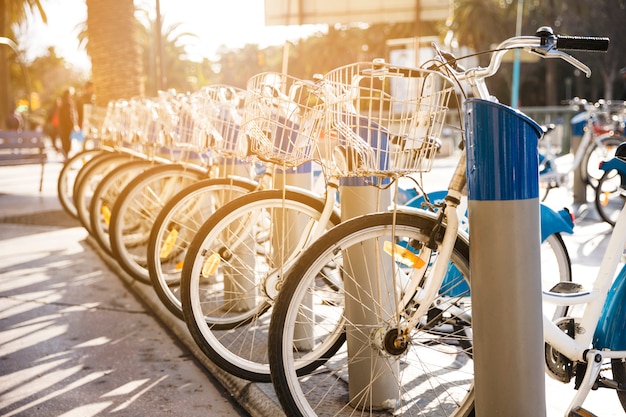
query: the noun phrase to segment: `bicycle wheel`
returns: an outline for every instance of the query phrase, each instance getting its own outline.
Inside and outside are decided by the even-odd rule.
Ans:
[[[621,387],[626,385],[626,359],[611,359],[611,366],[613,375],[613,379],[620,384]],[[626,391],[622,390],[616,390],[617,395],[622,406],[625,411],[626,409]]]
[[[171,199],[163,208],[155,219],[149,239],[147,254],[149,277],[157,295],[167,309],[177,317],[183,320],[182,304],[180,300],[180,284],[181,274],[184,258],[191,241],[198,231],[201,225],[220,207],[232,200],[255,189],[258,185],[252,181],[246,181],[242,179],[219,178],[203,180],[186,188]]]
[[[211,360],[223,369],[238,377],[253,381],[270,382],[267,341],[271,311],[272,299],[282,283],[282,277],[291,259],[298,254],[318,227],[329,228],[340,222],[339,214],[333,212],[327,224],[319,223],[324,206],[323,200],[307,193],[290,190],[267,190],[247,194],[225,205],[215,212],[200,229],[187,251],[182,273],[181,296],[185,321],[196,343]],[[337,345],[329,345],[327,350],[332,351],[340,346],[342,342],[338,341]]]
[[[599,167],[600,162],[611,159],[615,154],[617,147],[624,142],[625,137],[613,134],[610,134],[597,139],[590,144],[581,161],[581,167],[580,171],[583,182],[590,185],[594,188],[597,188],[598,183],[604,172]]]
[[[416,295],[409,305],[398,306],[407,282],[422,283],[427,281],[437,258],[437,249],[428,248],[437,219],[427,214],[382,213],[364,216],[344,222],[321,237],[298,258],[277,298],[271,320],[269,344],[272,382],[286,414],[290,416],[396,415],[411,416],[467,416],[473,413],[473,364],[471,348],[471,301],[469,295],[469,244],[461,236],[457,240],[439,296],[426,316],[415,326],[398,338],[403,316],[410,314],[419,302]],[[348,342],[331,358],[324,357],[324,346],[345,328]],[[330,286],[326,282],[342,282],[328,275],[342,276],[343,286]]]
[[[82,225],[91,235],[92,231],[90,220],[89,210],[91,199],[95,190],[102,179],[110,172],[122,164],[130,160],[131,156],[121,153],[114,153],[88,163],[81,172],[81,177],[77,179],[76,186],[74,192],[74,201],[77,211],[77,216]]]
[[[152,226],[156,217],[165,204],[176,194],[188,186],[205,178],[207,174],[205,170],[198,167],[193,167],[176,164],[166,164],[147,169],[134,179],[124,188],[113,206],[109,229],[109,237],[113,256],[123,269],[133,278],[143,283],[151,284],[147,267],[147,246]]]
[[[126,185],[140,173],[147,169],[156,163],[149,160],[135,160],[126,162],[121,165],[116,167],[113,171],[104,176],[94,191],[90,201],[89,212],[91,231],[92,235],[103,250],[112,255],[108,231],[111,217],[111,210],[120,193]]]
[[[562,237],[558,232],[548,236],[545,241],[541,244],[541,277],[543,290],[549,290],[555,286],[559,282],[572,282],[571,260],[567,249]],[[543,309],[546,317],[552,317],[553,320],[558,318],[563,317],[567,314],[567,306],[559,306],[543,303]]]
[[[88,161],[102,154],[108,154],[107,151],[96,149],[89,149],[81,152],[75,155],[65,162],[59,174],[57,185],[57,192],[59,200],[64,210],[73,217],[78,218],[77,210],[73,198],[74,185],[78,174]]]
[[[601,218],[612,226],[615,226],[616,221],[622,209],[626,203],[626,188],[623,181],[625,181],[617,170],[614,169],[605,171],[599,180],[595,195],[595,206]]]

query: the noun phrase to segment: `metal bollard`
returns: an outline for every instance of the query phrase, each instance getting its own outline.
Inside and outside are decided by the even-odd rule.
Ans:
[[[586,118],[579,117],[575,116],[571,121],[571,138],[570,145],[571,147],[570,152],[575,155],[581,143],[583,135],[587,134],[591,134],[591,132],[585,132],[587,122]],[[575,169],[573,180],[573,199],[575,204],[583,204],[587,202],[587,198],[586,193],[587,189],[587,185],[582,181],[581,176],[582,166],[579,164]]]
[[[546,415],[540,257],[540,215],[537,144],[541,133],[540,127],[528,117],[510,107],[482,99],[471,99],[466,102],[468,195],[469,199],[470,261],[474,365],[475,375],[475,403],[476,415],[482,417],[541,417]]]
[[[372,346],[370,340],[363,340],[362,333],[347,324],[346,328],[348,355],[351,359],[349,367],[349,391],[350,403],[356,407],[366,407],[374,409],[384,409],[396,403],[398,389],[396,379],[398,364],[393,360],[384,357]],[[376,256],[372,256],[369,262],[363,262],[360,256],[358,262],[344,262],[351,267],[348,276],[360,277],[366,281],[355,283],[348,280],[344,282],[346,294],[360,294],[360,296],[346,297],[345,313],[349,323],[361,326],[371,327],[378,324],[378,316],[372,313],[373,308],[364,308],[358,301],[371,297],[378,298],[378,294],[384,292],[377,289],[390,283],[368,282],[368,276],[391,277],[391,262],[380,264],[376,262]],[[358,216],[387,209],[391,201],[391,193],[389,189],[383,190],[368,185],[361,178],[342,178],[340,184],[341,213],[342,221]],[[377,304],[384,310],[391,312],[395,311],[394,300],[377,300]],[[372,241],[371,248],[365,249],[370,253],[382,252],[383,248],[375,248]],[[350,255],[349,250],[342,255],[347,259]],[[372,387],[367,387],[373,379],[375,381]],[[377,274],[372,274],[371,271],[381,271]],[[386,273],[380,270],[386,268]]]
[[[253,271],[245,266],[255,264],[255,253],[254,248],[246,245],[240,245],[235,251],[236,255],[230,263],[225,267],[224,288],[224,300],[223,311],[248,311],[254,308],[257,303],[258,291]],[[220,167],[220,171],[224,177],[231,175],[249,178],[252,176],[250,164],[234,159],[225,159]],[[252,241],[254,237],[251,229],[243,231],[250,234],[245,241]]]

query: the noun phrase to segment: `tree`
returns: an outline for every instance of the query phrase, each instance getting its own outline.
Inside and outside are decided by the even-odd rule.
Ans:
[[[29,12],[33,14],[37,14],[41,17],[43,22],[46,23],[47,19],[45,12],[39,0],[0,0],[0,37],[11,37],[11,26],[20,24],[26,20]],[[4,128],[7,115],[11,112],[14,105],[10,92],[10,85],[9,74],[6,63],[9,62],[7,58],[11,52],[6,48],[0,45],[0,77],[0,128]]]
[[[109,101],[144,95],[144,81],[140,47],[138,41],[137,24],[134,14],[135,8],[132,0],[87,0],[87,31],[88,35],[87,52],[91,59],[92,65],[92,80],[95,86],[96,102],[97,106],[106,106]]]

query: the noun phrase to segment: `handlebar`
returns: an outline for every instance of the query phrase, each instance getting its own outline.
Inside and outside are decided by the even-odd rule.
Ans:
[[[591,37],[569,36],[557,35],[556,40],[556,49],[563,51],[571,50],[572,51],[576,50],[580,51],[597,52],[607,52],[609,44],[609,39],[604,37]]]
[[[489,98],[488,91],[484,83],[484,79],[494,75],[498,70],[506,53],[515,49],[521,49],[544,58],[559,58],[566,61],[590,77],[591,71],[589,67],[564,51],[571,51],[575,50],[591,52],[605,52],[609,45],[609,39],[605,37],[588,37],[555,35],[551,27],[540,27],[534,36],[522,36],[509,38],[501,43],[495,50],[487,67],[478,67],[466,70],[459,66],[454,56],[447,52],[442,52],[434,45],[436,52],[440,59],[455,78],[461,81],[468,81],[477,96],[483,98]]]

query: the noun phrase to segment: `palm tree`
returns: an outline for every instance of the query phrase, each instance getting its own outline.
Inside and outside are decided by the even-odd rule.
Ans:
[[[0,37],[10,37],[11,30],[11,26],[15,24],[20,24],[26,20],[28,10],[32,14],[38,13],[43,22],[47,24],[47,18],[44,10],[39,0],[0,0]],[[0,61],[3,65],[0,65],[0,128],[4,128],[6,117],[12,109],[13,104],[9,92],[10,83],[9,80],[9,74],[7,64],[8,49],[0,46]]]
[[[144,95],[144,82],[140,48],[137,38],[137,24],[134,14],[135,8],[132,0],[87,0],[87,31],[89,40],[87,44],[87,51],[92,63],[92,80],[95,86],[96,104],[100,106],[106,106],[109,101]]]

